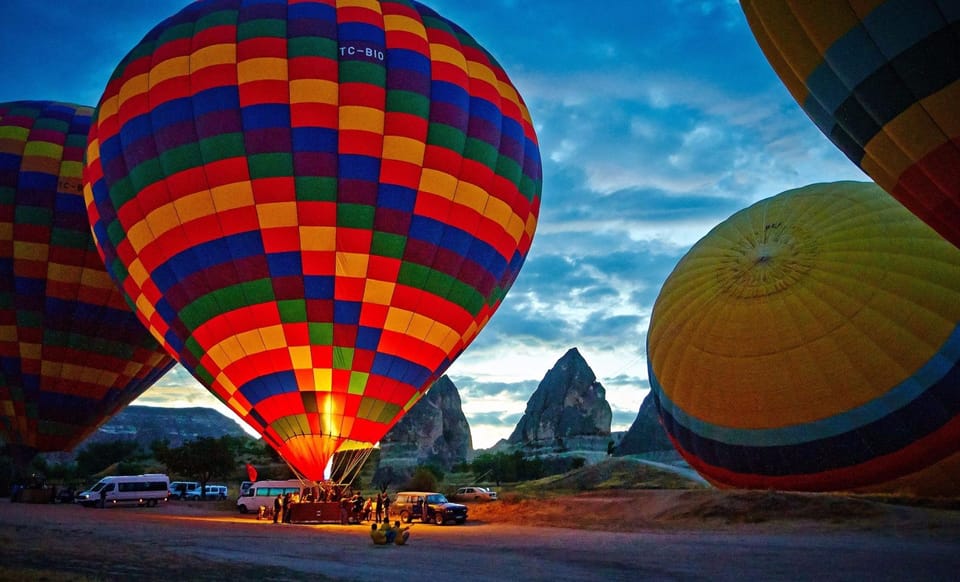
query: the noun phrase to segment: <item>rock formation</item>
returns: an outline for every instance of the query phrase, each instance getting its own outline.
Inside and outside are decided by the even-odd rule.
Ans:
[[[523,416],[507,441],[509,445],[532,446],[569,446],[569,440],[579,437],[603,437],[607,439],[610,435],[612,415],[610,406],[605,397],[605,390],[585,360],[576,348],[572,348],[548,371],[529,400]]]
[[[672,451],[674,448],[660,422],[652,391],[646,396],[641,405],[637,417],[615,450],[617,455],[639,454],[657,451]]]
[[[411,475],[417,466],[432,465],[444,470],[449,470],[456,464],[471,460],[473,456],[472,439],[468,422],[463,412],[459,392],[448,376],[442,376],[427,393],[380,441],[380,461],[373,480],[377,483],[388,481],[398,486]]]

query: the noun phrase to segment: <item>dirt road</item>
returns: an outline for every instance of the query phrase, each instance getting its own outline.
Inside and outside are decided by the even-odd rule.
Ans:
[[[171,579],[208,580],[229,579],[440,580],[699,580],[954,580],[960,568],[960,541],[954,531],[886,528],[881,530],[837,527],[779,527],[740,525],[735,527],[617,533],[477,522],[456,526],[414,525],[410,546],[372,546],[366,525],[276,525],[247,516],[174,503],[157,508],[88,509],[71,505],[23,505],[0,500],[0,579],[37,569],[61,577],[69,573],[95,579]]]

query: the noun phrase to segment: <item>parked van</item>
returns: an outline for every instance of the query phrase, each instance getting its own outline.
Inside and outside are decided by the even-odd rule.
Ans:
[[[228,492],[226,485],[205,485],[203,498],[207,500],[221,500],[226,499]],[[194,491],[187,494],[186,499],[189,500],[200,500],[201,496],[200,489],[198,488]]]
[[[198,498],[200,494],[200,484],[197,482],[174,481],[170,483],[169,492],[170,497],[183,500],[193,496],[195,494]]]
[[[297,493],[302,495],[313,487],[308,483],[301,484],[300,480],[293,479],[289,480],[274,480],[258,481],[253,483],[246,494],[239,496],[237,503],[240,513],[257,512],[262,505],[272,509],[274,500],[279,495],[284,495],[288,493]]]
[[[89,489],[78,494],[75,501],[87,507],[103,507],[120,503],[135,503],[139,506],[156,506],[159,501],[166,501],[168,497],[169,480],[166,474],[144,474],[132,476],[109,476],[102,479],[95,485]]]

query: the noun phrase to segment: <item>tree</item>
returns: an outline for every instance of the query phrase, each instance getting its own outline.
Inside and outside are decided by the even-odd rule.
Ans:
[[[123,461],[135,461],[141,454],[138,443],[133,440],[114,440],[106,442],[92,443],[86,446],[77,454],[76,461],[78,474],[85,477],[97,474],[114,464]]]
[[[420,491],[435,491],[437,488],[438,479],[429,466],[418,466],[415,470],[410,480],[406,486],[406,489]]]
[[[191,441],[186,442],[179,448],[170,448],[164,445],[154,447],[154,451],[160,461],[164,463],[170,473],[194,479],[200,483],[201,489],[201,498],[205,498],[205,489],[208,482],[216,478],[225,478],[237,471],[237,461],[231,441],[223,437],[216,439],[208,437],[204,437]]]

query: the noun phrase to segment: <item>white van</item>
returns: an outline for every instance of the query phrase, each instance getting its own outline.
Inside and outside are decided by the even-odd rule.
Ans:
[[[246,494],[239,497],[236,505],[241,513],[258,512],[261,505],[273,509],[274,499],[279,495],[284,495],[288,493],[295,493],[302,494],[313,487],[311,483],[302,483],[298,480],[292,479],[290,480],[274,480],[258,481],[253,483]]]
[[[169,480],[166,474],[144,474],[132,476],[109,476],[102,479],[95,485],[89,489],[78,494],[75,501],[87,507],[114,505],[121,503],[135,503],[139,506],[156,506],[159,501],[166,501],[168,496]]]

